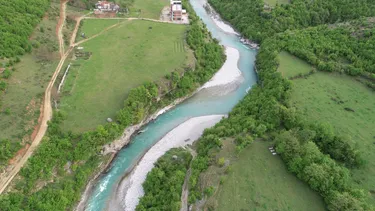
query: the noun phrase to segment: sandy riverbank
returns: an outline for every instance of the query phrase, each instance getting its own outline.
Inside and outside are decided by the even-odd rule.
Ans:
[[[131,138],[137,130],[138,130],[142,127],[158,117],[160,115],[175,107],[177,105],[193,95],[188,95],[188,96],[177,99],[174,102],[151,115],[140,123],[135,125],[130,126],[125,129],[122,136],[114,141],[110,143],[103,146],[102,155],[110,154],[111,157],[109,158],[108,162],[100,164],[98,173],[92,178],[86,186],[85,190],[82,195],[81,199],[77,205],[74,210],[77,211],[81,211],[85,210],[85,207],[89,196],[94,186],[95,181],[101,174],[103,172],[109,167],[112,161],[115,157],[118,151],[119,151],[131,141]]]
[[[185,146],[194,142],[201,136],[205,128],[212,127],[224,117],[224,115],[212,115],[208,116],[204,116],[192,118],[179,125],[168,133],[149,150],[142,158],[138,164],[133,170],[131,174],[124,178],[119,187],[116,196],[116,200],[112,200],[109,204],[107,210],[113,210],[121,207],[126,210],[134,210],[139,201],[139,198],[144,194],[142,184],[145,180],[148,172],[152,170],[156,161],[169,150],[173,148]]]
[[[240,54],[238,50],[234,48],[230,47],[225,47],[225,53],[227,57],[225,62],[223,66],[220,69],[213,77],[210,81],[206,82],[201,88],[202,89],[220,86],[226,86],[237,82],[241,82],[243,79],[242,74],[238,67],[238,62],[240,58]]]

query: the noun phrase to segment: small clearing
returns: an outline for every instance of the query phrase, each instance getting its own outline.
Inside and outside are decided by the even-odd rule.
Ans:
[[[285,51],[281,51],[278,57],[279,61],[279,70],[283,75],[284,77],[289,78],[294,77],[299,75],[303,75],[308,73],[314,68],[306,62],[292,55]]]

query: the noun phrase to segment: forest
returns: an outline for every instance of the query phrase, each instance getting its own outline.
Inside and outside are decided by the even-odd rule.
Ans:
[[[35,27],[40,21],[50,4],[50,0],[14,0],[10,1],[1,1],[0,22],[0,57],[5,57],[10,58],[18,55],[22,55],[27,52],[31,52],[31,44],[29,41],[29,37],[33,31]]]
[[[186,173],[190,163],[192,157],[189,151],[181,148],[169,150],[165,155],[159,158],[151,172],[148,173],[146,180],[143,185],[143,188],[145,192],[144,196],[140,198],[140,201],[136,208],[137,211],[156,210],[162,210],[179,211],[181,206],[181,199],[182,187],[185,179]]]
[[[310,26],[317,26],[323,24],[330,24],[355,19],[362,17],[370,17],[375,15],[375,4],[370,0],[358,0],[354,1],[346,0],[318,0],[312,1],[298,0],[294,0],[289,4],[278,5],[273,8],[265,7],[263,0],[246,0],[242,1],[222,0],[209,0],[209,2],[222,17],[230,23],[245,36],[252,40],[260,42],[267,38],[284,31],[289,30],[301,29]]]
[[[190,94],[203,83],[209,80],[222,65],[225,59],[223,48],[213,39],[187,2],[184,2],[190,13],[190,25],[186,35],[187,43],[194,52],[197,63],[195,69],[187,69],[183,76],[174,71],[169,77],[171,91],[164,95],[161,100],[157,100],[161,94],[157,83],[153,82],[146,83],[141,86],[130,91],[124,103],[124,107],[119,112],[114,122],[98,126],[96,130],[78,134],[70,132],[64,132],[61,128],[61,123],[65,117],[64,113],[55,110],[52,120],[48,124],[47,133],[42,142],[24,167],[20,171],[21,179],[16,182],[14,191],[0,196],[0,204],[1,210],[49,210],[54,211],[71,209],[80,198],[82,192],[91,176],[94,174],[103,158],[100,153],[103,145],[112,141],[119,137],[125,128],[133,124],[138,123],[144,118],[178,98]],[[50,180],[42,186],[37,185]],[[67,163],[71,163],[67,171]]]

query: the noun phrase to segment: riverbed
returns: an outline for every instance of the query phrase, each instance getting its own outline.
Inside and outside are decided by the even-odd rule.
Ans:
[[[214,19],[209,16],[203,7],[205,0],[191,0],[190,2],[198,16],[201,18],[214,38],[218,39],[220,43],[226,47],[227,60],[222,69],[201,89],[195,95],[178,105],[174,108],[162,114],[154,121],[150,123],[143,128],[144,132],[133,137],[129,145],[121,150],[113,161],[109,169],[97,180],[85,206],[85,210],[95,211],[104,210],[125,210],[126,201],[123,196],[130,188],[131,184],[125,186],[118,186],[122,180],[128,178],[124,175],[131,175],[138,165],[142,163],[142,158],[148,150],[154,146],[159,146],[161,151],[166,150],[160,145],[154,145],[171,131],[190,119],[197,117],[212,115],[226,115],[246,94],[246,90],[256,83],[256,75],[254,70],[254,66],[256,51],[248,48],[241,43],[236,32],[228,25],[216,18]],[[200,131],[192,130],[193,134]],[[111,209],[107,206],[111,204]],[[207,127],[212,125],[208,123]],[[144,174],[148,171],[142,171]],[[174,140],[169,139],[169,142]]]

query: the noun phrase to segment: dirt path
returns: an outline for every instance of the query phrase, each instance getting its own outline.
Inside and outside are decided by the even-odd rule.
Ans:
[[[90,37],[86,39],[85,39],[73,44],[71,44],[71,47],[74,47],[79,45],[96,37],[113,28],[119,25],[122,22],[115,24],[106,28],[102,31],[101,32]]]
[[[26,151],[22,158],[14,162],[14,166],[10,171],[5,173],[3,177],[0,178],[0,194],[3,192],[20,170],[27,161],[39,144],[44,136],[46,132],[48,127],[47,123],[52,117],[51,95],[51,91],[56,80],[56,79],[60,72],[67,57],[72,51],[74,47],[96,37],[109,30],[121,24],[121,22],[106,28],[101,32],[89,38],[76,43],[74,43],[77,35],[81,20],[86,19],[108,19],[131,20],[144,20],[163,23],[180,24],[169,21],[165,21],[153,19],[145,18],[103,18],[87,17],[85,15],[76,19],[76,25],[73,32],[72,36],[70,40],[70,45],[69,50],[65,51],[63,35],[62,31],[66,18],[66,4],[69,0],[60,0],[60,15],[59,20],[56,27],[56,34],[58,38],[59,46],[59,51],[61,59],[57,66],[55,71],[46,89],[42,105],[39,119],[40,119],[39,127],[37,127],[36,135],[32,141],[31,145],[27,148],[25,147]],[[186,194],[185,201],[187,206],[187,191]],[[184,190],[187,189],[184,183]]]
[[[47,129],[47,122],[52,118],[51,95],[51,91],[57,77],[61,69],[68,54],[70,53],[71,49],[65,53],[64,50],[64,42],[62,32],[63,27],[65,20],[65,15],[66,4],[67,0],[61,0],[60,15],[57,27],[56,33],[59,40],[59,48],[61,58],[59,63],[46,89],[41,110],[41,118],[40,126],[35,137],[30,146],[25,153],[21,159],[14,165],[13,169],[9,173],[8,171],[4,178],[0,178],[0,194],[3,192],[12,180],[17,174],[37,147],[41,141]]]
[[[188,197],[189,193],[188,188],[188,184],[191,174],[191,161],[190,165],[185,177],[184,183],[182,188],[181,201],[181,207],[180,211],[187,211],[189,210],[188,205]],[[192,160],[197,156],[197,154],[192,148],[188,147],[187,146],[187,150],[191,153],[192,157]]]

